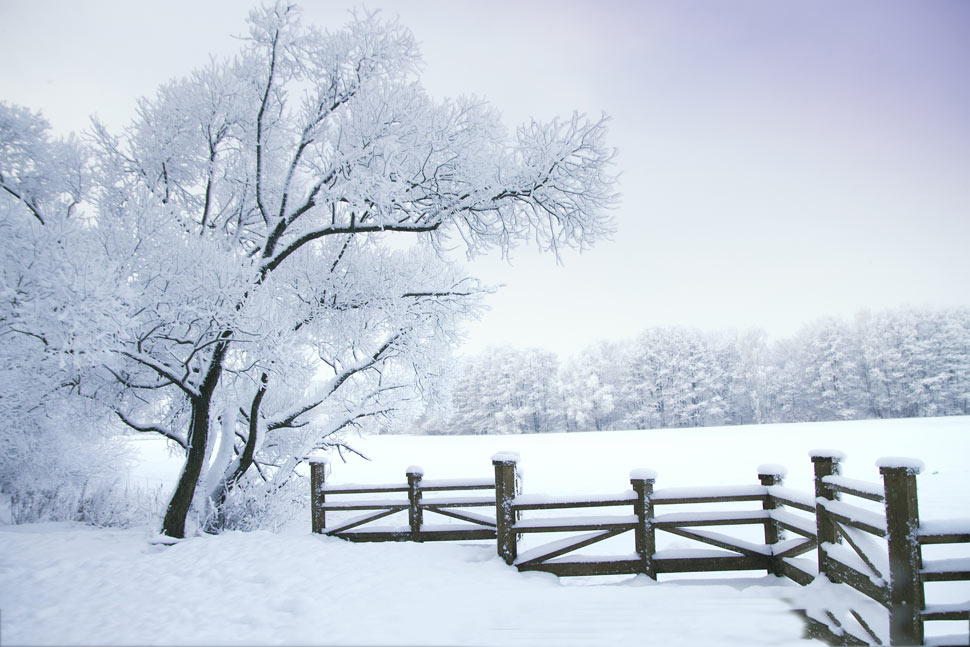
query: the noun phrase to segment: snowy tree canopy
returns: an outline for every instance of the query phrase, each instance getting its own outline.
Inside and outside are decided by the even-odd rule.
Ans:
[[[302,25],[297,8],[279,4],[251,12],[249,33],[237,57],[211,63],[139,100],[136,118],[118,134],[96,122],[88,150],[48,139],[39,117],[17,107],[3,107],[0,185],[4,190],[4,226],[15,228],[23,244],[10,255],[39,254],[49,275],[19,297],[5,300],[5,334],[17,336],[21,348],[31,335],[85,376],[69,387],[110,408],[119,420],[138,431],[162,434],[185,450],[186,463],[163,522],[163,533],[183,537],[188,511],[222,503],[236,487],[253,482],[270,489],[283,487],[310,452],[340,444],[338,431],[394,412],[420,388],[431,389],[436,365],[455,335],[457,320],[474,315],[485,290],[437,252],[461,244],[472,255],[530,241],[545,251],[587,247],[613,229],[608,210],[615,198],[605,120],[577,116],[505,130],[494,109],[481,99],[432,100],[418,83],[419,55],[411,31],[374,13],[356,14],[342,30],[324,31]],[[5,258],[5,292],[16,286],[14,257]],[[82,217],[74,213],[91,176]]]

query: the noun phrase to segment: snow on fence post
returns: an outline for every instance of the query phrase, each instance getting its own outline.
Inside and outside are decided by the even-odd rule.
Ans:
[[[781,486],[787,470],[783,466],[772,464],[766,464],[758,467],[758,475],[761,485],[766,487]],[[777,521],[769,517],[764,526],[765,544],[774,550],[774,546],[782,539],[783,532]],[[780,560],[772,554],[769,558],[768,574],[782,576],[783,572]],[[769,512],[777,508],[778,504],[774,496],[769,492],[763,503],[763,509]]]
[[[411,536],[411,540],[416,542],[420,541],[420,531],[422,523],[422,511],[420,507],[420,485],[423,475],[423,468],[416,466],[409,466],[406,472],[408,484],[409,516],[409,523]]]
[[[310,464],[311,506],[311,524],[313,533],[323,533],[326,527],[324,506],[325,504],[325,495],[323,489],[325,484],[326,474],[327,460],[323,458],[321,459],[311,459]]]
[[[833,500],[839,500],[839,495],[835,490],[823,481],[824,477],[840,474],[840,462],[844,457],[843,453],[832,450],[813,450],[810,454],[814,466],[815,478],[816,513],[818,568],[819,575],[831,576],[831,570],[828,565],[828,558],[824,545],[838,543],[839,537],[835,523],[829,516],[824,506],[820,503],[820,499]]]
[[[491,457],[495,473],[496,519],[497,553],[507,564],[511,565],[517,557],[516,535],[513,531],[513,526],[516,520],[513,505],[513,500],[517,492],[516,473],[518,461],[518,454],[510,452],[501,452]]]
[[[920,579],[921,555],[918,538],[919,520],[916,477],[923,465],[918,461],[901,458],[883,458],[876,462],[884,481],[886,524],[890,570],[889,585],[890,619],[890,644],[895,645],[922,645],[924,640],[921,612],[923,607],[922,588]]]
[[[634,503],[634,512],[637,517],[638,521],[635,531],[635,546],[639,561],[640,572],[655,580],[657,579],[656,569],[653,557],[655,552],[655,531],[653,523],[654,509],[652,498],[656,475],[655,471],[644,469],[637,469],[630,472],[630,481],[636,496]]]

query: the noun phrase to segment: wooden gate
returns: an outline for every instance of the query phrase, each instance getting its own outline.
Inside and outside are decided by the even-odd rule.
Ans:
[[[450,493],[496,489],[493,479],[424,480],[421,467],[408,467],[406,484],[373,485],[328,485],[325,481],[326,462],[311,463],[312,515],[313,531],[355,542],[400,541],[446,541],[496,538],[494,516],[471,511],[467,508],[482,508],[495,509],[496,499],[494,493],[487,496],[464,495],[456,496]],[[375,522],[407,511],[407,524],[373,526]],[[465,523],[428,524],[424,522],[426,512]],[[338,520],[328,526],[327,513],[361,512],[368,511],[362,515]],[[359,495],[380,495],[379,499],[362,499]]]

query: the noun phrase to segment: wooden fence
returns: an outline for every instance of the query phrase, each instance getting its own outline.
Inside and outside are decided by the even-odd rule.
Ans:
[[[440,496],[445,493],[495,489],[494,480],[447,480],[425,481],[420,467],[407,468],[407,484],[375,485],[330,485],[325,482],[326,462],[311,462],[311,487],[314,494],[311,506],[313,532],[358,542],[393,541],[446,541],[496,538],[495,518],[472,512],[466,508],[496,507],[496,496]],[[407,510],[408,526],[374,527],[373,522]],[[369,512],[327,528],[326,516],[326,512]],[[424,523],[425,512],[466,522],[460,525],[433,525]],[[363,499],[344,496],[361,494],[389,497],[377,499]],[[434,493],[431,498],[425,498],[425,493]]]
[[[916,486],[917,462],[905,459],[883,459],[878,463],[882,482],[877,484],[842,477],[840,453],[820,451],[812,453],[816,484],[811,495],[785,487],[783,467],[761,466],[756,485],[655,489],[656,475],[648,469],[630,473],[631,490],[617,494],[563,497],[521,493],[517,454],[503,453],[493,457],[494,480],[424,481],[420,468],[408,468],[406,484],[374,486],[326,485],[323,462],[311,464],[313,531],[353,541],[410,541],[495,539],[499,556],[521,571],[545,571],[561,576],[644,574],[652,578],[669,573],[763,570],[807,586],[822,578],[848,586],[874,601],[884,612],[873,615],[872,608],[804,609],[809,635],[837,645],[895,645],[924,645],[924,623],[937,620],[970,620],[970,604],[924,604],[927,583],[970,580],[970,557],[923,560],[923,545],[970,543],[970,520],[920,523]],[[633,538],[629,553],[600,558],[579,553],[582,549],[623,535]],[[705,544],[703,549],[657,550],[658,532]],[[360,527],[407,510],[409,525],[366,529]],[[425,499],[425,493],[494,489],[494,497],[432,496]],[[925,644],[935,646],[968,645],[968,633],[929,639]],[[543,537],[542,533],[566,536],[519,553],[520,539]],[[365,515],[326,526],[327,511],[369,511]],[[431,526],[423,522],[425,511],[465,522],[461,525]],[[732,528],[761,525],[757,541],[723,532]],[[399,495],[392,499],[360,500],[339,495]],[[468,512],[467,507],[493,507],[495,517]],[[569,514],[572,509],[596,514]],[[734,504],[734,509],[724,510],[722,504]],[[816,559],[805,558],[814,550]]]

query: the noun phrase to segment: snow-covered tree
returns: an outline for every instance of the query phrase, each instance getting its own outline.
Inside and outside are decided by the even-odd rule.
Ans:
[[[860,341],[866,397],[871,415],[878,417],[953,415],[967,412],[967,395],[970,389],[970,313],[965,309],[923,311],[909,308],[872,314],[861,313],[855,323]]]
[[[494,110],[478,99],[433,101],[416,81],[420,60],[411,32],[374,14],[356,15],[342,30],[326,32],[301,25],[297,8],[279,4],[252,12],[243,51],[162,86],[154,97],[140,100],[136,119],[120,134],[95,126],[95,190],[84,239],[96,241],[84,267],[71,267],[65,283],[72,291],[91,284],[61,312],[46,312],[73,322],[77,344],[59,347],[102,380],[100,395],[133,430],[162,434],[185,451],[186,460],[162,524],[163,533],[181,538],[191,504],[217,503],[238,485],[256,478],[267,488],[281,488],[311,451],[337,443],[338,431],[388,413],[418,388],[431,387],[428,371],[453,337],[456,321],[476,310],[483,289],[437,251],[458,241],[471,255],[533,239],[545,251],[588,246],[613,227],[606,211],[614,199],[604,121],[580,117],[521,125],[510,137]],[[26,194],[15,196],[40,224],[44,216]],[[404,237],[413,245],[393,245],[388,240]],[[5,179],[15,166],[0,168]]]
[[[758,328],[742,331],[730,331],[716,336],[712,342],[722,380],[720,394],[724,410],[724,420],[726,424],[760,424],[768,421],[771,413],[771,396],[769,388],[771,368],[771,360],[766,333]]]
[[[584,349],[577,355],[569,359],[562,367],[560,376],[569,431],[603,430],[613,428],[613,423],[620,414],[618,394],[620,378],[619,344],[601,342]]]
[[[452,415],[447,427],[449,433],[464,434],[512,433],[539,433],[564,430],[563,400],[560,391],[558,357],[553,353],[536,349],[520,350],[507,345],[489,348],[477,355],[465,358],[461,362],[452,395]]]
[[[873,314],[863,312],[850,322],[828,317],[805,326],[797,335],[770,343],[764,331],[757,329],[708,333],[677,327],[647,329],[633,340],[595,343],[562,363],[556,385],[544,383],[552,368],[529,375],[530,355],[537,354],[501,347],[465,360],[458,368],[451,421],[434,427],[436,433],[503,433],[544,430],[530,421],[530,416],[545,410],[556,423],[546,427],[576,431],[694,426],[970,414],[970,313],[967,309],[921,310],[905,308]],[[535,390],[558,391],[561,402],[560,410],[536,405]]]
[[[719,392],[722,381],[721,370],[709,346],[698,331],[677,327],[648,329],[636,338],[627,361],[627,375],[622,397],[629,408],[626,417],[620,422],[621,426],[640,429],[671,427],[702,426],[706,424],[718,424],[723,418],[722,398]]]
[[[97,274],[90,275],[85,283],[75,284],[76,279],[93,268],[85,258],[92,240],[86,233],[89,227],[79,206],[89,194],[89,177],[85,150],[75,138],[53,139],[46,121],[40,115],[23,108],[0,102],[0,241],[0,384],[0,489],[17,497],[50,496],[56,488],[78,486],[115,458],[108,448],[102,410],[91,399],[90,375],[84,369],[77,338],[83,327],[67,313],[71,303],[88,295],[106,296],[109,292]],[[105,315],[89,313],[90,318],[99,319]]]

